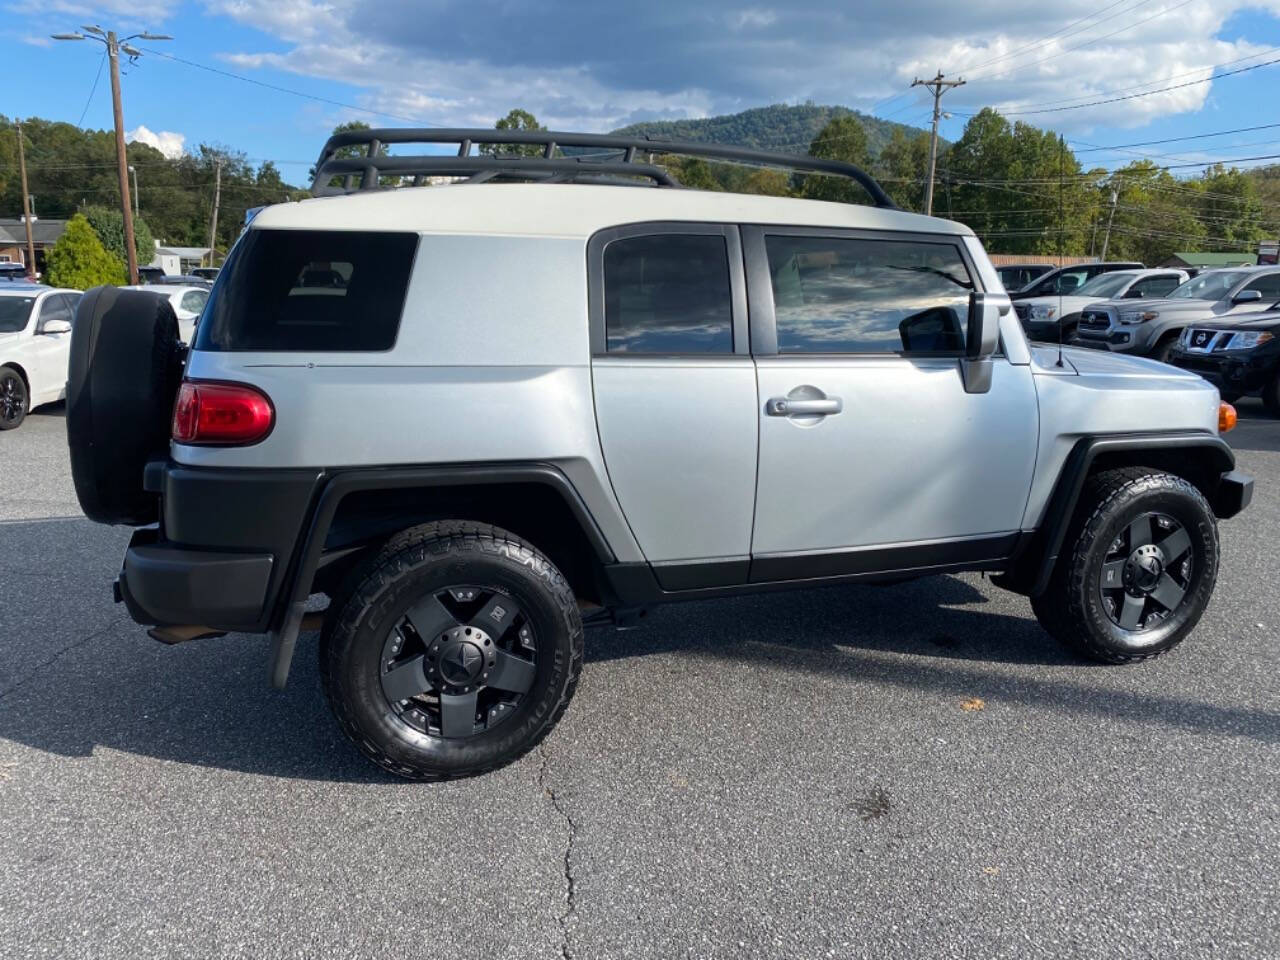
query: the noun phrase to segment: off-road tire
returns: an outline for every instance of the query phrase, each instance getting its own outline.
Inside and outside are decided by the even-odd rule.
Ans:
[[[1261,394],[1261,399],[1269,415],[1275,418],[1280,418],[1280,371],[1264,385]]]
[[[1042,626],[1061,643],[1093,659],[1112,664],[1128,663],[1155,657],[1173,648],[1195,628],[1207,604],[1216,581],[1219,556],[1217,525],[1211,509],[1200,491],[1186,479],[1141,466],[1100,472],[1087,480],[1046,591],[1030,602]],[[1191,540],[1192,574],[1182,601],[1161,623],[1140,632],[1123,631],[1107,614],[1098,585],[1108,547],[1133,520],[1152,510],[1166,514],[1181,523]]]
[[[545,555],[510,532],[485,524],[462,521],[438,521],[404,530],[351,572],[331,604],[319,643],[320,672],[325,695],[346,736],[372,761],[401,778],[427,781],[472,776],[503,766],[534,748],[562,716],[576,689],[583,662],[583,627],[574,593],[560,572]],[[453,583],[472,583],[499,588],[513,597],[530,619],[537,644],[535,680],[513,715],[494,728],[460,739],[447,739],[418,732],[392,713],[379,685],[384,638],[414,602],[431,592]]]
[[[30,408],[30,399],[26,384],[18,370],[9,366],[0,366],[0,431],[16,429],[23,423]]]
[[[1178,342],[1178,334],[1169,334],[1162,338],[1155,346],[1150,353],[1150,357],[1158,361],[1165,363],[1170,363],[1172,352]]]

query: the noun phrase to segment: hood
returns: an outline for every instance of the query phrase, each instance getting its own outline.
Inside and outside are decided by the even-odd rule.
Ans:
[[[1035,373],[1060,375],[1073,373],[1082,376],[1099,376],[1153,379],[1197,381],[1201,379],[1198,374],[1148,358],[1077,347],[1064,347],[1061,352],[1066,370],[1057,366],[1058,350],[1057,345],[1032,345],[1031,350]]]
[[[1060,297],[1056,295],[1040,296],[1022,299],[1021,303],[1032,308],[1039,305],[1057,308],[1061,301],[1061,309],[1055,317],[1069,314],[1080,310],[1089,305],[1099,302],[1103,298],[1087,296],[1071,295],[1064,295]]]
[[[0,344],[6,343],[17,339],[20,333],[16,332],[0,332]]]
[[[1117,311],[1130,312],[1140,310],[1154,310],[1162,313],[1184,313],[1195,314],[1210,313],[1216,301],[1184,299],[1154,298],[1152,299],[1118,299],[1093,302],[1092,306],[1111,308]]]
[[[1201,322],[1197,321],[1192,324],[1197,329],[1264,329],[1280,328],[1280,312],[1267,311],[1262,313],[1252,314],[1243,314],[1208,320]]]

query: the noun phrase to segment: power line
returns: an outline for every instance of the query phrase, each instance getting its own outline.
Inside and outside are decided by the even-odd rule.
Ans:
[[[1183,0],[1171,7],[1166,8],[1151,16],[1135,22],[1111,33],[1092,38],[1074,46],[1067,47],[1056,53],[1038,60],[1023,64],[1017,65],[1008,69],[981,79],[975,82],[989,81],[1001,77],[1006,77],[1010,74],[1053,60],[1084,47],[1129,31],[1152,20],[1157,19],[1193,2],[1193,0]],[[1131,12],[1135,7],[1125,12]]]
[[[1280,63],[1280,58],[1275,58],[1261,63],[1215,74],[1209,77],[1168,86],[1145,92],[1107,98],[1070,106],[1011,111],[1001,111],[1003,116],[1018,116],[1034,114],[1060,112],[1124,101],[1197,85],[1232,76]]]
[[[83,129],[83,122],[96,91],[101,75],[103,66],[107,58],[107,52],[104,50],[98,66],[92,86],[84,107],[77,123],[77,128]]]
[[[1188,141],[1255,131],[1280,127],[1280,122],[1260,125],[1186,136],[1108,146],[1088,144],[1083,141],[1069,141],[1083,144],[1090,149],[1076,151],[1076,153],[1085,153],[1112,150],[1120,150],[1135,147],[1160,145],[1170,143]]]
[[[147,52],[184,65],[260,87],[337,107],[354,110],[375,116],[379,116],[425,126],[437,126],[439,125],[417,118],[394,114],[331,99],[274,84],[175,56],[159,51],[143,48]]]
[[[1048,35],[1040,41],[973,67],[965,68],[966,72],[980,71],[1001,61],[1017,57],[1023,54],[1047,45],[1054,39],[1066,39],[1061,35],[1072,36],[1091,30],[1102,23],[1133,12],[1153,0],[1141,0],[1133,6],[1089,25],[1073,33],[1067,33],[1067,31],[1112,9],[1123,4],[1129,0],[1120,0],[1057,31]]]

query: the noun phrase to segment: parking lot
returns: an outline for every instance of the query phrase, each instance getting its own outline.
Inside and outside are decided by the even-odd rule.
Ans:
[[[61,409],[45,408],[0,441],[0,948],[4,957],[684,957],[755,956],[822,957],[1273,957],[1280,953],[1280,442],[1280,425],[1245,400],[1234,441],[1241,467],[1258,478],[1253,507],[1222,527],[1223,559],[1216,596],[1195,635],[1165,659],[1122,669],[1089,664],[1061,651],[1037,625],[1026,602],[974,576],[938,577],[893,587],[845,587],[660,608],[635,631],[590,630],[583,683],[567,715],[538,751],[487,777],[440,785],[408,785],[381,774],[347,745],[320,696],[312,635],[304,635],[286,692],[266,687],[264,639],[237,635],[170,648],[151,642],[109,595],[128,532],[83,520],[71,485]]]

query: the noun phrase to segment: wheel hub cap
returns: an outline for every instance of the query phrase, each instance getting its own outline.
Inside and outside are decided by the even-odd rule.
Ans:
[[[484,662],[484,655],[476,644],[466,641],[455,641],[447,646],[438,658],[438,670],[444,680],[454,686],[468,686],[480,676]]]
[[[1140,593],[1150,593],[1156,588],[1164,571],[1164,557],[1161,549],[1153,544],[1142,546],[1131,555],[1125,569],[1125,585]]]

